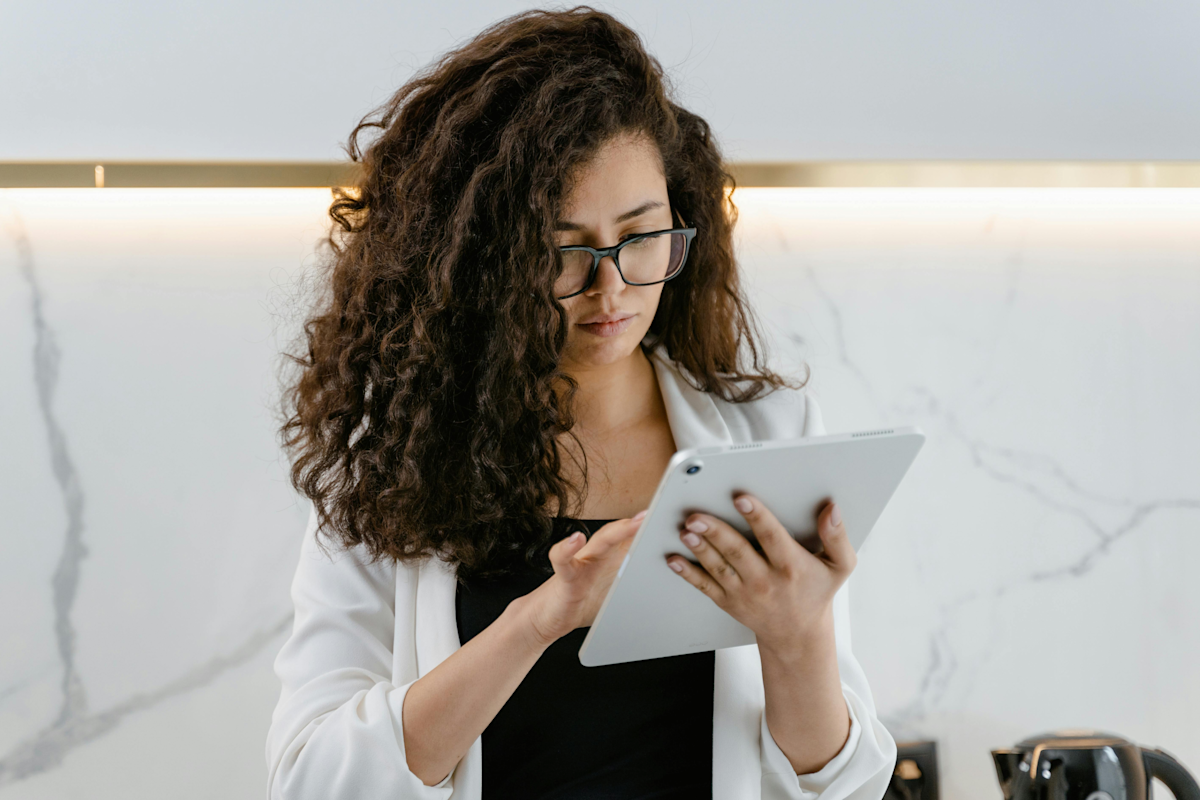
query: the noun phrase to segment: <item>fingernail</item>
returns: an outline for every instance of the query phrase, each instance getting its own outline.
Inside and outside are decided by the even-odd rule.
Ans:
[[[840,525],[842,520],[841,518],[840,509],[836,504],[833,503],[829,518],[832,525],[836,527]]]
[[[691,548],[696,548],[700,543],[700,538],[693,533],[690,532],[683,535],[682,540]]]
[[[584,534],[578,531],[573,533],[570,538],[572,543],[575,543],[584,538]]]
[[[741,513],[747,513],[751,511],[753,507],[751,502],[748,498],[740,497],[733,502],[735,506]]]
[[[676,561],[669,561],[668,564],[672,570],[677,573],[681,573],[683,568],[681,564]]]
[[[642,519],[647,515],[648,509],[643,509],[643,510],[634,515],[632,518],[633,521],[638,521]]]
[[[690,522],[685,526],[687,529],[696,533],[702,533],[708,529],[708,525],[703,520],[697,519]]]

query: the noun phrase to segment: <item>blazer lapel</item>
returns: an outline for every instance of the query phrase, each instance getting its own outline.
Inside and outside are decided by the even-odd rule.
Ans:
[[[650,354],[666,409],[669,425],[678,450],[709,445],[734,444],[730,431],[710,395],[695,388],[689,384],[676,364],[669,359],[664,346],[660,344]]]

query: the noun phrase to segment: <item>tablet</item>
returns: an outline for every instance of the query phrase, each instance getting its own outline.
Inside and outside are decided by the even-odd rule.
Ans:
[[[822,546],[815,525],[817,512],[830,500],[838,502],[852,546],[859,550],[924,443],[924,434],[914,426],[785,440],[701,447],[678,451],[669,462],[642,523],[578,653],[583,666],[597,666],[719,649],[755,643],[755,634],[724,611],[709,598],[669,568],[664,557],[673,552],[697,561],[679,537],[686,517],[692,512],[706,512],[724,520],[743,533],[759,549],[747,523],[731,502],[737,494],[748,491],[760,499],[803,546],[816,553]]]

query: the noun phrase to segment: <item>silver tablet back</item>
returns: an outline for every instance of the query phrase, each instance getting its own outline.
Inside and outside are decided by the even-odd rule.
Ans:
[[[830,498],[838,503],[853,546],[860,549],[924,442],[924,434],[914,427],[682,450],[672,458],[649,507],[649,512],[581,648],[580,662],[589,667],[711,650],[754,643],[754,634],[667,566],[665,557],[672,552],[693,558],[679,538],[685,516],[696,511],[712,514],[730,523],[754,541],[750,529],[731,501],[740,492],[753,492],[810,551],[821,548],[815,529],[816,513]]]

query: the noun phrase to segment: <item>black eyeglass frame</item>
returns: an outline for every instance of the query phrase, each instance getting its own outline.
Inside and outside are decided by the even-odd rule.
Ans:
[[[607,256],[611,256],[622,280],[626,285],[643,286],[666,282],[680,275],[687,262],[691,242],[698,230],[692,227],[684,227],[636,234],[611,247],[598,249],[582,245],[564,246],[559,248],[560,252],[577,251],[585,251],[592,254],[593,260],[586,282],[580,290],[567,295],[556,297],[557,300],[567,299],[587,291],[594,282],[600,261]],[[668,234],[680,233],[685,236],[684,250],[680,265],[674,274],[660,280],[643,283],[629,282],[624,275],[619,262],[619,251],[628,244],[653,236]],[[685,221],[679,217],[680,223]]]

